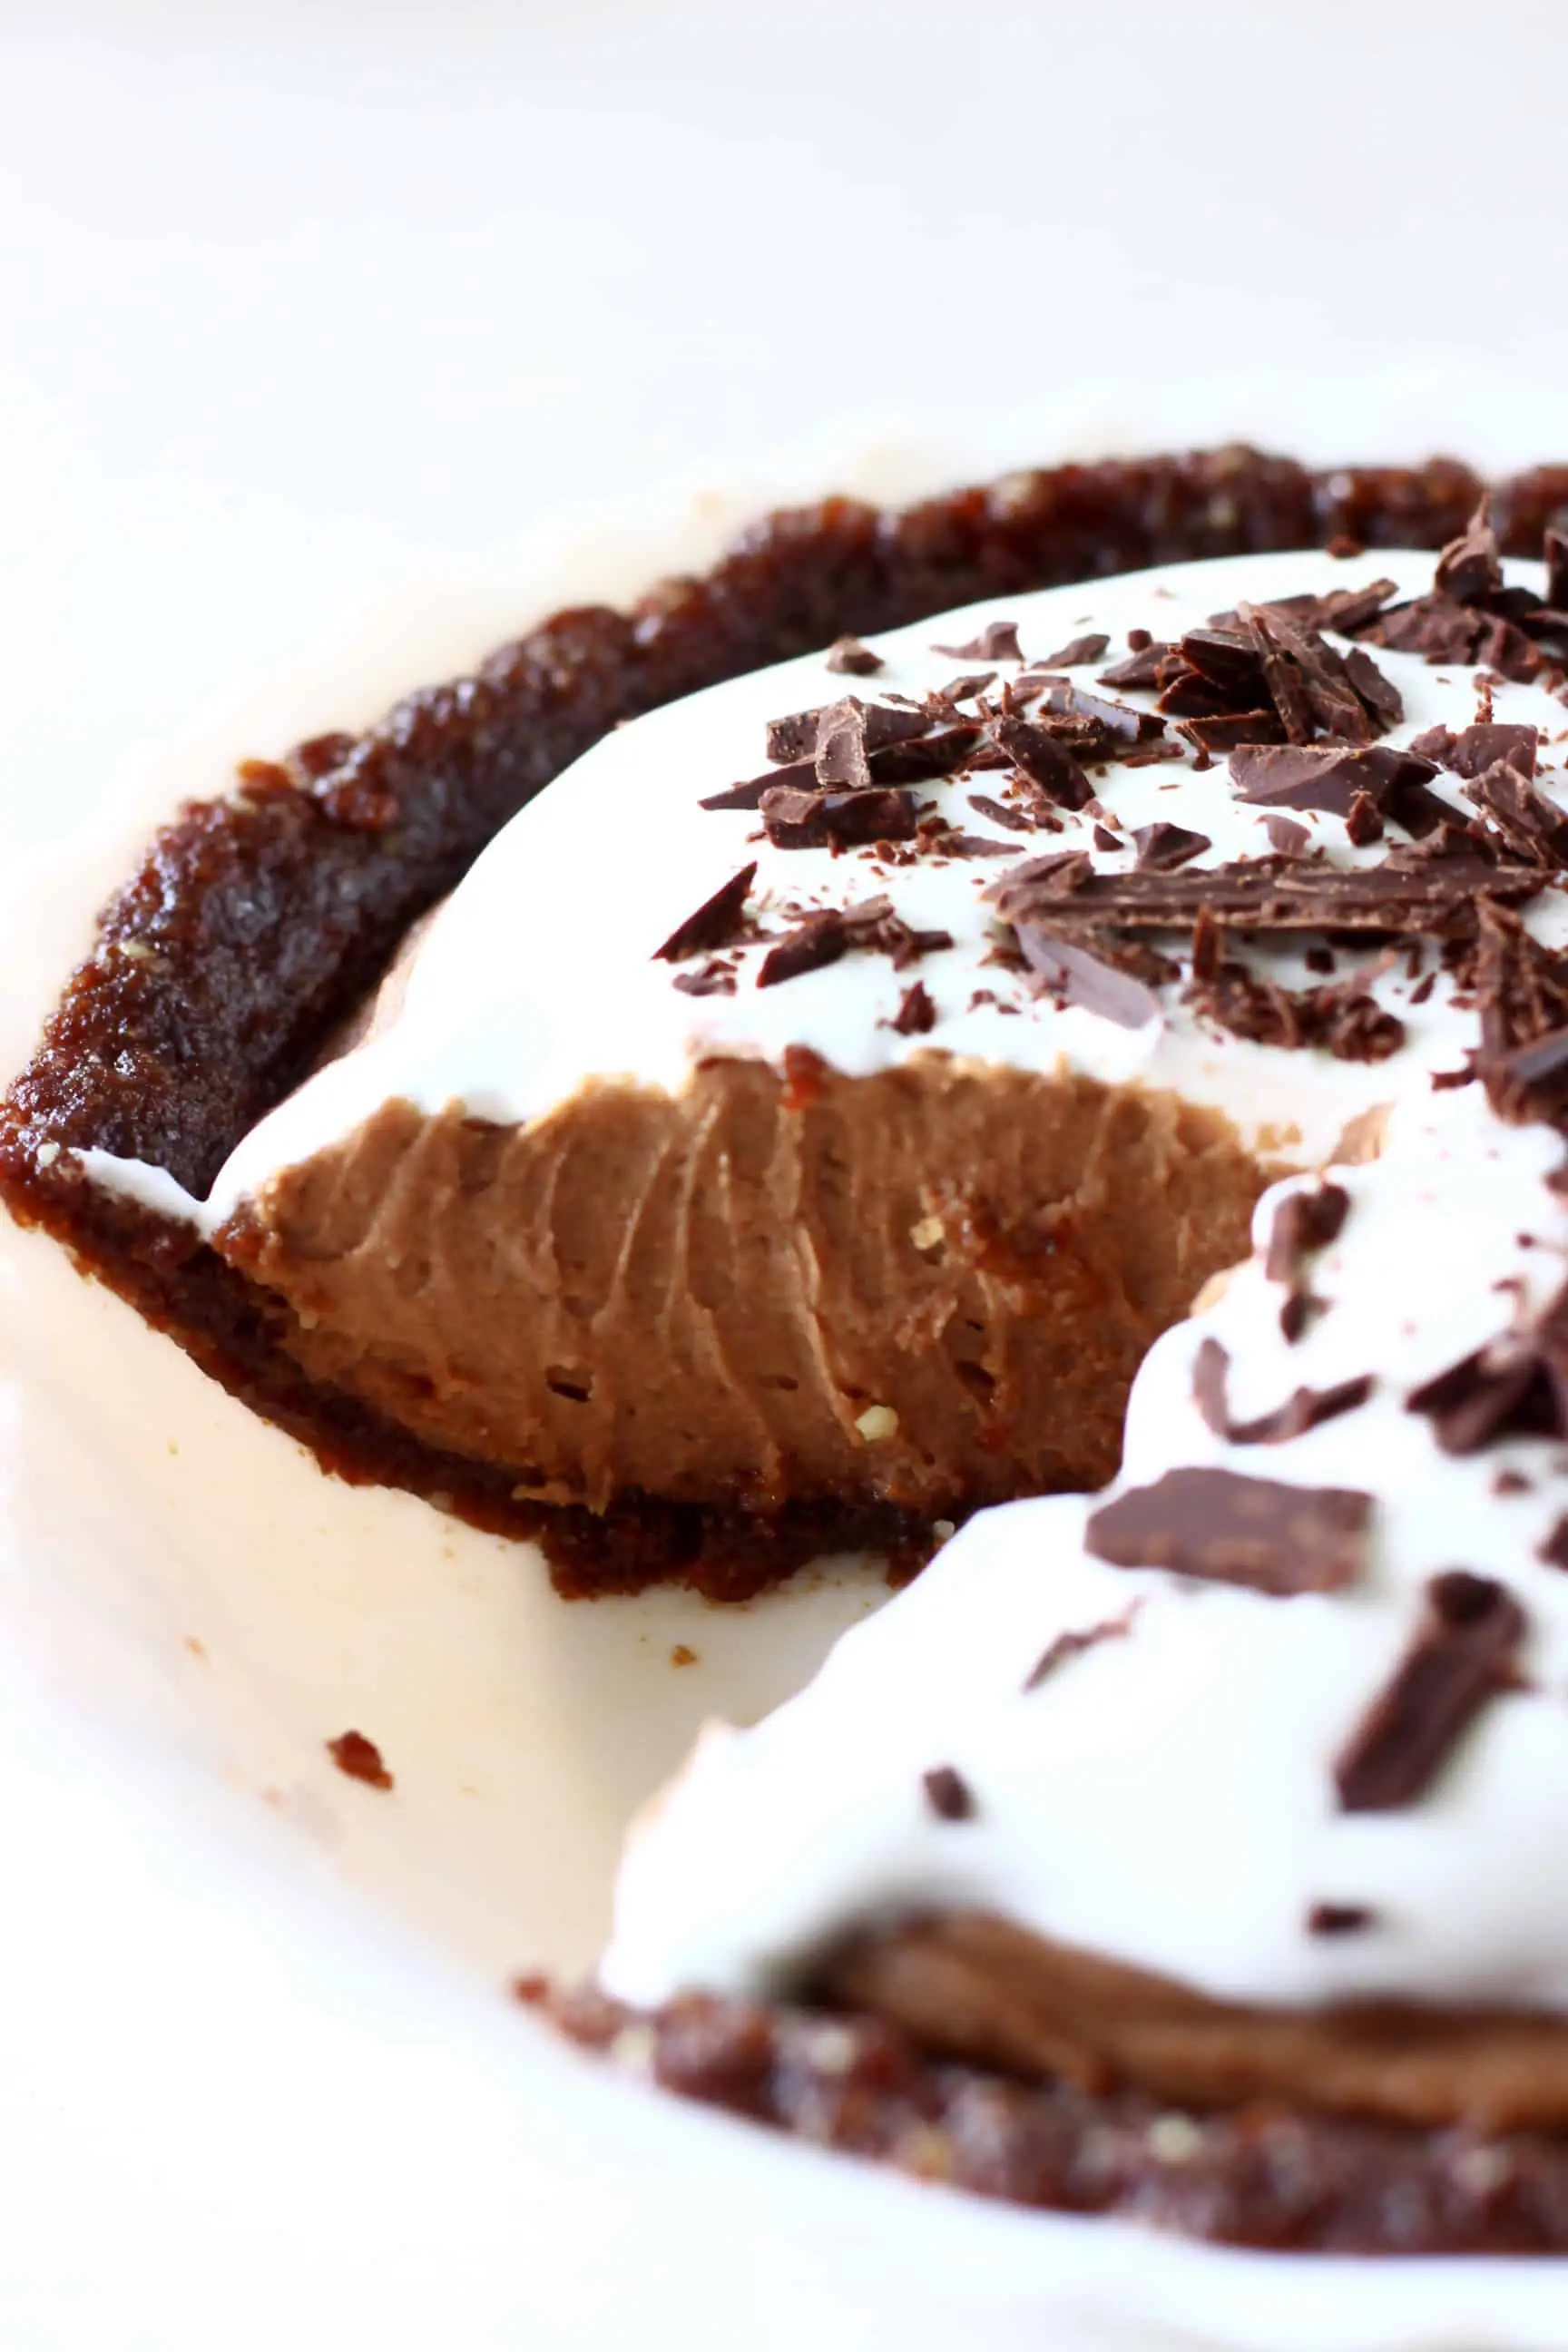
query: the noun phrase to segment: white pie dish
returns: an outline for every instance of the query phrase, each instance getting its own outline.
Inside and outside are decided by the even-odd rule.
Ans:
[[[19,1920],[0,2041],[31,2157],[3,2295],[85,2233],[64,2200],[68,2168],[109,2252],[58,2292],[115,2311],[113,2341],[179,2347],[222,2303],[228,2342],[272,2341],[310,2299],[313,2337],[340,2312],[363,2343],[597,2343],[635,2327],[689,2344],[731,2342],[737,2308],[752,2340],[899,2341],[922,2352],[962,2341],[1117,2348],[1163,2342],[1265,2347],[1553,2347],[1563,2343],[1563,2264],[1289,2263],[1214,2252],[1101,2224],[1018,2214],[910,2187],[654,2099],[559,2050],[503,1993],[513,1969],[585,1962],[598,1939],[618,1828],[710,1710],[749,1715],[797,1684],[831,1634],[879,1591],[854,1570],[729,1615],[673,1594],[568,1610],[552,1598],[535,1557],[443,1520],[410,1500],[326,1482],[299,1448],[255,1422],[45,1242],[0,1228],[0,1566],[11,1879]],[[14,1067],[124,846],[13,877],[2,912],[16,949],[0,1061]],[[518,618],[515,589],[423,636],[416,625],[336,669],[363,710],[507,634]],[[265,750],[346,709],[327,677],[280,683],[267,709],[222,723],[226,755]],[[222,782],[216,745],[170,763],[126,799],[127,843],[185,790]],[[322,1743],[352,1724],[378,1740],[399,1785],[385,1798],[335,1773]]]

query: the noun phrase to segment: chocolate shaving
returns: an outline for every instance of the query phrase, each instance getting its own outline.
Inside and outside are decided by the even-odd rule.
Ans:
[[[1179,652],[1187,665],[1235,702],[1261,700],[1264,689],[1262,664],[1258,647],[1250,635],[1240,629],[1207,627],[1188,631],[1180,641]]]
[[[1493,1339],[1414,1389],[1406,1398],[1406,1410],[1430,1418],[1438,1447],[1450,1454],[1464,1455],[1481,1451],[1502,1436],[1568,1434],[1568,1288],[1565,1285],[1535,1318]]]
[[[743,936],[744,908],[757,868],[754,861],[731,877],[676,929],[657,950],[653,960],[678,961],[727,947]]]
[[[1408,1650],[1335,1762],[1334,1778],[1341,1809],[1347,1812],[1385,1811],[1403,1808],[1426,1793],[1480,1712],[1499,1695],[1519,1685],[1519,1654],[1527,1624],[1523,1611],[1504,1584],[1463,1570],[1449,1570],[1428,1580],[1423,1616]]]
[[[1345,675],[1379,731],[1385,731],[1403,721],[1405,708],[1401,691],[1359,646],[1353,646],[1342,657]]]
[[[1017,939],[1027,962],[1037,977],[1042,992],[1052,995],[1060,1004],[1077,1006],[1126,1028],[1142,1028],[1159,1014],[1160,1001],[1142,979],[1075,943],[1055,937],[1040,923],[1026,920],[1017,925]]]
[[[953,679],[938,691],[934,698],[939,705],[950,705],[974,698],[994,683],[997,674],[994,669],[969,673]]]
[[[1077,759],[1041,725],[1026,720],[1005,716],[994,724],[994,736],[999,747],[1013,760],[1024,776],[1057,806],[1077,811],[1093,798],[1092,787]]]
[[[1346,674],[1342,658],[1310,629],[1298,628],[1280,604],[1247,608],[1244,615],[1249,636],[1258,652],[1265,682],[1289,743],[1308,744],[1317,733],[1352,744],[1371,743],[1375,730],[1365,708]]]
[[[973,858],[1015,857],[1019,854],[1016,845],[965,831],[949,828],[928,835],[924,846],[932,856]]]
[[[1146,870],[1173,871],[1213,847],[1211,837],[1168,821],[1158,821],[1133,830],[1132,838],[1137,845],[1139,868]],[[1112,838],[1111,846],[1120,846]]]
[[[1399,815],[1402,800],[1413,785],[1424,785],[1436,772],[1432,763],[1384,745],[1353,750],[1319,745],[1247,745],[1234,751],[1229,765],[1237,797],[1244,804],[1319,810],[1347,816],[1357,795],[1365,795],[1379,811]]]
[[[786,788],[814,791],[818,787],[814,762],[808,759],[767,772],[701,799],[699,804],[704,811],[758,811],[763,795],[773,789]]]
[[[1281,1333],[1288,1345],[1296,1345],[1318,1318],[1328,1310],[1328,1302],[1301,1288],[1289,1292],[1280,1307],[1279,1319]]]
[[[1557,1125],[1568,1111],[1568,953],[1545,948],[1532,938],[1515,914],[1489,904],[1480,908],[1473,982],[1479,1011],[1481,1042],[1472,1063],[1498,1115],[1515,1123],[1536,1119]]]
[[[1186,1467],[1168,1472],[1152,1486],[1128,1490],[1089,1515],[1084,1539],[1090,1553],[1117,1567],[1165,1569],[1208,1580],[1244,1585],[1273,1598],[1340,1589],[1354,1580],[1362,1569],[1373,1497],[1357,1490],[1289,1486],[1212,1468]]]
[[[1109,1639],[1123,1638],[1130,1633],[1137,1612],[1135,1608],[1083,1630],[1063,1632],[1047,1645],[1022,1685],[1025,1694],[1035,1691],[1069,1658],[1080,1654]]]
[[[1138,632],[1147,641],[1133,647],[1129,656],[1099,676],[1096,683],[1104,687],[1149,690],[1161,690],[1184,667],[1176,645],[1147,639],[1147,633]],[[1133,633],[1129,633],[1130,646]]]
[[[766,723],[766,747],[768,759],[786,763],[817,757],[824,740],[845,728],[866,753],[928,733],[932,723],[922,709],[908,710],[884,703],[868,704],[850,695],[830,704],[787,715]]]
[[[836,848],[913,838],[917,823],[914,803],[907,793],[887,787],[843,792],[805,791],[778,786],[763,794],[760,809],[769,842],[782,851],[830,845]]]
[[[1248,1422],[1233,1421],[1228,1409],[1229,1355],[1221,1343],[1206,1336],[1200,1345],[1193,1370],[1193,1395],[1201,1417],[1215,1434],[1236,1445],[1289,1442],[1329,1421],[1364,1404],[1373,1391],[1373,1377],[1360,1376],[1321,1391],[1299,1386],[1283,1404]]]
[[[1364,1931],[1373,1924],[1377,1914],[1367,1906],[1330,1902],[1316,1902],[1310,1907],[1307,1916],[1307,1932],[1313,1937],[1335,1937]]]
[[[931,650],[953,659],[985,662],[1023,659],[1018,641],[1016,624],[1010,621],[994,621],[986,625],[975,638],[962,646],[935,645]]]
[[[1040,665],[1044,669],[1067,668],[1098,661],[1108,650],[1110,639],[1105,634],[1086,634],[1074,638],[1057,652],[1046,657]]]
[[[1311,837],[1309,828],[1293,820],[1275,813],[1268,813],[1263,819],[1264,828],[1274,851],[1281,856],[1289,857],[1300,856],[1309,846]]]
[[[1083,747],[1105,756],[1116,756],[1120,750],[1160,738],[1164,732],[1163,721],[1156,714],[1142,711],[1123,702],[1097,696],[1066,679],[1052,679],[1047,684],[1042,710],[1051,719],[1068,723]]]
[[[831,672],[859,677],[877,674],[886,666],[883,658],[852,635],[844,635],[837,639],[826,656],[826,667]]]
[[[1546,604],[1559,613],[1568,611],[1568,532],[1550,528],[1544,533],[1543,554],[1547,575]]]
[[[983,746],[984,737],[981,726],[967,722],[936,730],[917,740],[909,740],[878,749],[868,757],[872,782],[880,784],[903,784],[939,780],[966,764]]]
[[[1194,956],[1194,982],[1187,995],[1195,1009],[1229,1033],[1256,1043],[1289,1051],[1318,1046],[1341,1060],[1370,1063],[1388,1058],[1401,1048],[1406,1033],[1399,1017],[1381,1006],[1366,988],[1355,981],[1298,992],[1257,974],[1234,959],[1202,966]]]
[[[672,983],[676,989],[696,997],[735,993],[738,977],[731,967],[716,960],[710,961],[693,971],[676,973]]]
[[[930,1810],[941,1820],[949,1822],[962,1822],[973,1818],[976,1809],[973,1793],[967,1782],[954,1768],[943,1764],[923,1772],[921,1783]]]
[[[879,734],[883,741],[903,740],[900,733],[884,734],[879,722],[882,714],[850,696],[816,713],[811,747],[817,783],[823,788],[865,789],[872,781],[868,752],[878,746]],[[886,726],[905,735],[925,733],[928,724],[923,714],[912,714],[882,706]],[[771,753],[778,722],[769,730]],[[789,757],[789,752],[782,748],[773,756]]]
[[[1125,845],[1123,839],[1103,824],[1097,822],[1093,827],[1091,838],[1095,848],[1106,854],[1120,852]]]
[[[837,962],[845,953],[854,950],[887,953],[896,969],[903,969],[924,954],[952,946],[952,935],[943,929],[916,930],[896,915],[889,898],[880,897],[841,909],[826,909],[808,915],[770,950],[759,971],[756,984],[759,988],[774,985]]]
[[[1352,845],[1359,847],[1371,846],[1384,836],[1384,829],[1383,818],[1375,803],[1368,793],[1359,790],[1353,795],[1344,819],[1348,837]]]
[[[1464,728],[1457,736],[1451,736],[1440,762],[1466,779],[1479,777],[1501,761],[1528,781],[1535,778],[1540,740],[1538,730],[1531,725],[1479,721]]]
[[[1384,940],[1474,937],[1481,898],[1513,903],[1537,896],[1543,879],[1534,868],[1495,864],[1470,845],[1456,854],[1447,842],[1433,846],[1400,845],[1375,866],[1347,869],[1276,856],[1238,861],[1192,872],[1093,872],[1068,885],[1050,885],[1051,919],[1077,930],[1090,929],[1148,930],[1188,929],[1203,916],[1215,928],[1232,927],[1267,934],[1352,931]],[[1036,860],[1016,867],[990,892],[1004,917],[1011,921],[1037,911],[1042,896],[1036,870],[1052,862]]]
[[[1209,754],[1226,752],[1242,745],[1283,743],[1284,734],[1277,712],[1270,707],[1246,709],[1235,712],[1183,719],[1177,722],[1176,731],[1198,751]]]
[[[1015,832],[1027,833],[1035,830],[1041,819],[1017,807],[984,795],[971,793],[968,797],[968,805],[976,813]]]
[[[1464,533],[1442,548],[1435,572],[1434,589],[1460,604],[1477,604],[1503,586],[1503,577],[1497,535],[1490,523],[1490,495],[1483,496]]]
[[[967,723],[881,745],[867,753],[866,767],[870,786],[905,784],[940,779],[963,765],[983,744],[983,730],[979,725]],[[700,805],[706,811],[756,811],[766,793],[777,787],[808,790],[821,789],[821,780],[815,760],[802,760],[763,773],[701,800]]]
[[[938,1016],[934,1002],[921,981],[916,980],[904,992],[890,1026],[901,1035],[927,1034],[935,1026]]]
[[[1342,1186],[1328,1181],[1310,1190],[1300,1189],[1289,1193],[1275,1211],[1264,1265],[1268,1279],[1294,1284],[1307,1257],[1330,1244],[1341,1234],[1351,1206],[1349,1192]]]
[[[1542,793],[1513,762],[1500,761],[1476,775],[1465,787],[1466,793],[1511,854],[1552,870],[1568,869],[1568,814]]]

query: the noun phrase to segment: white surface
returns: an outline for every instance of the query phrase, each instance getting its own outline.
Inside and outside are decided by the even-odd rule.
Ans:
[[[5,852],[5,1058],[12,1059],[70,929],[17,875],[18,852],[81,836],[68,892],[75,927],[116,866],[115,821],[448,664],[562,593],[637,583],[660,532],[620,507],[679,479],[719,493],[813,488],[848,466],[869,483],[1098,444],[1250,431],[1330,456],[1450,442],[1501,462],[1559,450],[1568,317],[1541,291],[1557,220],[1564,33],[1551,5],[1417,5],[1068,9],[677,6],[208,8],[10,0],[0,10],[0,835]],[[1123,2303],[1216,2344],[1562,2347],[1563,2293],[1553,2273],[1280,2272],[942,2203],[637,2101],[534,2045],[489,1990],[503,1942],[441,1829],[459,1745],[491,1772],[540,1769],[505,1659],[558,1641],[530,1702],[585,1746],[561,1834],[590,1874],[624,1800],[677,1751],[701,1693],[656,1664],[670,1619],[550,1612],[510,1560],[397,1503],[333,1491],[37,1244],[0,1236],[5,1643],[0,1835],[8,1899],[0,1964],[0,2330],[26,2352],[268,2346],[773,2345],[889,2341],[902,2305],[911,2347],[1110,2345],[1079,2312]],[[466,1982],[342,1904],[343,1870],[386,1898],[408,1872],[449,1907],[474,1969]],[[374,1797],[324,1773],[315,1743],[371,1699],[403,1786],[395,1841]],[[778,1617],[752,1612],[697,1636],[772,1689]],[[594,1696],[635,1687],[649,1729],[635,1754],[596,1739]],[[719,2252],[694,2246],[680,2196],[693,2182],[726,2197]],[[483,1703],[457,1728],[437,1702],[459,1667]],[[1069,227],[1092,243],[1093,292],[1075,300]],[[540,2116],[553,2108],[566,2141],[545,2160]]]

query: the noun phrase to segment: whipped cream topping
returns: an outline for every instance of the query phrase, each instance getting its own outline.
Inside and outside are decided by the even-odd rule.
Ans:
[[[965,672],[995,670],[997,690],[1022,665],[945,655],[1001,616],[1016,621],[1025,659],[1037,667],[1074,635],[1099,631],[1111,639],[1104,659],[1068,672],[1081,686],[1124,653],[1130,628],[1171,637],[1234,604],[1393,578],[1405,595],[1430,585],[1432,555],[1378,551],[1351,564],[1301,552],[1224,559],[1001,599],[877,637],[884,668],[866,678],[831,675],[819,654],[731,681],[638,719],[601,741],[516,817],[480,857],[424,938],[395,1014],[365,1045],[319,1072],[240,1142],[204,1210],[161,1174],[95,1151],[82,1156],[92,1178],[213,1227],[272,1174],[347,1135],[389,1098],[504,1122],[544,1117],[593,1078],[624,1078],[677,1092],[697,1060],[720,1054],[780,1057],[789,1045],[812,1047],[846,1074],[864,1075],[930,1051],[1049,1072],[1062,1066],[1110,1083],[1137,1081],[1226,1109],[1249,1144],[1305,1166],[1322,1160],[1352,1116],[1456,1059],[1469,1030],[1446,981],[1421,1004],[1400,972],[1379,975],[1372,992],[1406,1024],[1406,1045],[1392,1061],[1367,1066],[1265,1047],[1202,1024],[1166,991],[1160,1017],[1135,1030],[1033,994],[1027,980],[990,961],[994,919],[984,890],[1024,856],[1082,847],[1102,871],[1127,871],[1135,852],[1095,845],[1093,817],[1064,815],[1060,833],[1005,833],[970,803],[998,782],[985,771],[921,785],[919,797],[958,829],[994,839],[1005,856],[885,864],[870,850],[777,849],[752,813],[702,810],[700,800],[763,771],[766,722],[854,693],[872,705],[890,693],[918,699]],[[754,858],[752,908],[776,936],[801,912],[886,896],[910,926],[950,931],[954,944],[900,973],[885,956],[862,953],[764,990],[754,983],[768,941],[740,950],[733,995],[684,994],[654,951],[716,888]],[[1263,812],[1235,798],[1223,758],[1200,772],[1190,757],[1139,769],[1113,764],[1090,775],[1100,803],[1126,830],[1173,818],[1212,840],[1194,867],[1269,852]],[[1383,740],[1398,746],[1436,721],[1461,728],[1478,715],[1473,674],[1379,650],[1377,663],[1405,696],[1405,719]],[[1500,687],[1495,718],[1559,729],[1563,709],[1535,687]],[[1374,863],[1383,850],[1352,848],[1337,815],[1290,811],[1335,864]],[[933,1029],[906,1037],[890,1025],[916,972],[937,1009]],[[1252,951],[1254,968],[1296,988],[1313,982],[1299,953]],[[1455,780],[1442,776],[1432,789],[1463,809]],[[1540,586],[1539,567],[1518,565],[1510,575]],[[1153,698],[1128,691],[1121,698],[1147,709]]]
[[[689,1987],[757,1995],[784,1992],[846,1931],[948,1907],[997,1913],[1044,1936],[1162,1973],[1222,2000],[1296,2006],[1395,1995],[1437,2003],[1568,2008],[1568,1574],[1536,1556],[1568,1502],[1568,1455],[1560,1441],[1518,1437],[1466,1457],[1444,1454],[1407,1393],[1499,1332],[1517,1295],[1521,1312],[1545,1302],[1568,1272],[1568,1211],[1542,1184],[1563,1153],[1554,1132],[1500,1125],[1475,1087],[1403,1101],[1375,1164],[1335,1171],[1352,1203],[1339,1239],[1311,1259],[1311,1289],[1330,1306],[1295,1347],[1280,1334],[1281,1288],[1257,1256],[1231,1276],[1215,1305],[1156,1343],[1134,1383],[1120,1493],[1188,1464],[1293,1484],[1368,1489],[1376,1497],[1365,1570],[1346,1590],[1282,1598],[1156,1570],[1111,1568],[1085,1549],[1086,1498],[1035,1499],[977,1515],[908,1591],[840,1641],[813,1685],[754,1729],[710,1726],[680,1778],[634,1832],[620,1878],[604,1980],[622,1999],[651,2004]],[[1342,1811],[1332,1767],[1409,1642],[1428,1578],[1455,1566],[1503,1580],[1526,1613],[1525,1688],[1489,1704],[1420,1801],[1384,1813]],[[1193,1363],[1206,1337],[1227,1348],[1236,1418],[1265,1413],[1295,1390],[1375,1375],[1368,1402],[1286,1444],[1234,1445],[1213,1433],[1194,1404]],[[969,1819],[944,1821],[923,1795],[922,1775],[943,1765],[960,1773],[973,1804]],[[1054,1643],[1131,1612],[1129,1632],[1068,1655],[1032,1689],[1029,1675]],[[1359,1933],[1314,1936],[1308,1918],[1322,1904],[1368,1912]],[[1255,1238],[1264,1250],[1279,1201],[1297,1178],[1259,1202]]]

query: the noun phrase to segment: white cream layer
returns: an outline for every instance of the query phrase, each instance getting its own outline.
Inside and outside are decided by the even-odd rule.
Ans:
[[[1362,583],[1385,572],[1408,594],[1430,585],[1431,554],[1375,554],[1348,564],[1299,552],[1226,559],[995,600],[876,638],[887,667],[866,680],[832,675],[816,655],[707,690],[615,730],[519,814],[479,859],[422,945],[397,1018],[373,1043],[320,1072],[240,1142],[203,1213],[163,1174],[95,1152],[83,1156],[94,1178],[213,1224],[279,1170],[347,1135],[390,1097],[504,1121],[535,1119],[569,1099],[588,1077],[625,1077],[678,1091],[698,1057],[730,1053],[777,1058],[790,1044],[814,1047],[842,1071],[864,1075],[930,1050],[1049,1072],[1061,1064],[1109,1081],[1140,1080],[1227,1109],[1248,1139],[1314,1164],[1330,1150],[1348,1118],[1456,1058],[1466,1030],[1443,982],[1426,1005],[1411,1007],[1407,980],[1385,975],[1374,991],[1407,1024],[1408,1045],[1394,1062],[1370,1067],[1268,1049],[1202,1027],[1170,997],[1164,1015],[1138,1031],[1032,998],[1026,983],[986,961],[991,918],[983,895],[1007,860],[955,860],[883,868],[868,852],[781,851],[765,842],[754,814],[704,812],[699,800],[763,770],[766,720],[855,692],[869,702],[890,691],[917,698],[968,670],[1016,676],[1018,664],[959,660],[931,648],[970,641],[990,619],[1016,619],[1025,656],[1037,663],[1087,630],[1110,635],[1108,656],[1072,673],[1082,685],[1123,654],[1131,627],[1170,636],[1237,601]],[[889,1025],[911,976],[867,953],[762,992],[753,983],[764,947],[744,950],[735,995],[692,998],[673,987],[674,967],[651,961],[656,948],[726,878],[754,857],[759,867],[752,904],[780,931],[789,907],[846,905],[884,892],[910,925],[950,930],[955,943],[917,967],[940,1014],[930,1034],[901,1037]],[[1184,761],[1095,776],[1100,799],[1127,828],[1172,818],[1213,838],[1205,864],[1268,851],[1261,813],[1235,801],[1223,761],[1203,774]],[[1082,845],[1107,870],[1127,868],[1134,853],[1093,850],[1091,820],[1067,819],[1063,833],[1008,834],[968,805],[973,793],[997,794],[994,772],[920,788],[954,825],[1005,841],[1017,857]],[[1477,715],[1473,676],[1462,669],[1434,672],[1415,656],[1377,655],[1405,697],[1406,721],[1386,740],[1398,744],[1438,719],[1461,727]],[[1563,708],[1532,688],[1507,687],[1498,692],[1496,717],[1561,728]],[[1352,849],[1339,818],[1309,813],[1300,819],[1335,861],[1353,865],[1382,854]],[[1267,967],[1295,985],[1311,978],[1295,956],[1279,955]],[[993,989],[1000,1003],[971,1006],[978,988]],[[1518,565],[1513,576],[1539,583],[1538,568]]]

